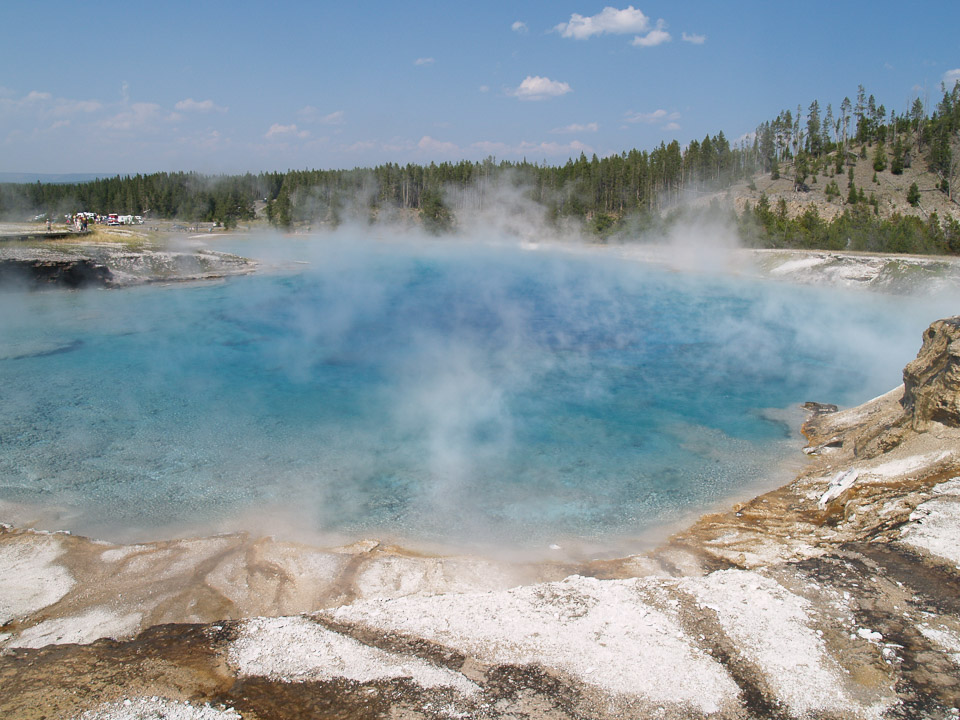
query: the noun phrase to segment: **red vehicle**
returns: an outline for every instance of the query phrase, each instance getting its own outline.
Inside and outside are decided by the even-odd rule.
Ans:
[[[117,213],[109,213],[107,219],[107,225],[120,225],[119,217]]]

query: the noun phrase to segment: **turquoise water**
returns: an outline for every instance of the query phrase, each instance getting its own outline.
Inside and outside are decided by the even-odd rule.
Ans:
[[[760,484],[782,458],[799,454],[791,429],[765,412],[811,400],[853,405],[895,387],[927,323],[940,315],[929,302],[780,286],[747,279],[681,275],[607,257],[488,247],[318,241],[309,265],[206,285],[3,295],[0,351],[0,502],[58,509],[57,527],[111,539],[155,538],[189,529],[207,532],[246,525],[279,534],[296,529],[346,539],[372,536],[453,546],[499,544],[539,547],[576,538],[595,543],[637,535]]]

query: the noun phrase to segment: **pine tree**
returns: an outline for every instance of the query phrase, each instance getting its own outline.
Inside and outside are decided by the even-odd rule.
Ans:
[[[875,110],[872,122],[874,135],[877,141],[882,143],[886,143],[886,136],[887,128],[885,123],[886,113],[885,105],[880,104]]]
[[[895,175],[902,175],[904,168],[904,151],[902,139],[898,137],[894,145],[893,153],[891,161],[891,173]]]
[[[283,228],[289,228],[292,224],[292,205],[289,191],[284,183],[276,199],[268,208],[269,216],[272,223]]]
[[[809,174],[808,155],[804,152],[800,152],[795,160],[794,167],[794,180],[795,190],[800,190],[805,188],[805,181]]]
[[[841,152],[845,151],[848,137],[851,108],[851,102],[849,97],[845,97],[841,104],[841,116],[840,120],[843,132],[842,133]]]
[[[849,187],[849,191],[847,199],[847,204],[851,205],[855,205],[858,201],[858,196],[856,188],[851,180]]]
[[[919,205],[920,194],[919,189],[915,181],[910,187],[907,194],[907,200],[911,205],[915,207]]]
[[[833,143],[837,144],[836,128],[839,126],[835,122],[833,113],[832,104],[828,103],[826,114],[823,120],[822,135],[822,141],[825,148],[830,145],[830,134],[832,130],[834,133],[834,138]]]
[[[430,190],[423,193],[420,214],[426,228],[433,233],[438,234],[451,230],[453,223],[453,215],[444,204],[439,191]]]
[[[765,170],[771,169],[776,159],[775,155],[776,151],[774,140],[774,133],[770,123],[767,122],[762,124],[758,129],[759,143],[759,152]]]
[[[798,155],[803,146],[803,133],[801,129],[801,115],[802,109],[800,105],[797,106],[797,111],[792,128],[793,138],[793,154],[794,156]]]
[[[915,100],[911,108],[910,115],[911,124],[914,132],[916,145],[918,150],[922,148],[924,136],[923,135],[924,117],[925,115],[923,103],[918,96]]]
[[[808,109],[806,147],[808,151],[811,155],[818,156],[821,151],[822,142],[821,135],[821,124],[818,100],[814,100],[810,105]]]
[[[868,100],[866,115],[865,119],[866,123],[864,138],[865,141],[872,142],[876,131],[876,124],[877,108],[874,96],[871,94]]]
[[[769,200],[766,194],[762,192],[760,199],[759,199],[754,211],[757,218],[762,224],[766,225],[769,223],[771,212]]]
[[[854,110],[856,133],[856,138],[858,142],[865,142],[866,131],[865,112],[867,108],[866,101],[866,93],[862,84],[858,86],[857,101]]]

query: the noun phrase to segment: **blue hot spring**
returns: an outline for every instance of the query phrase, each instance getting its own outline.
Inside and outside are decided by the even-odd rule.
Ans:
[[[338,540],[377,537],[426,546],[543,548],[552,543],[618,544],[770,484],[785,459],[801,457],[794,418],[773,411],[811,400],[854,405],[894,387],[936,311],[927,302],[774,284],[746,278],[671,273],[611,256],[461,245],[319,240],[295,250],[311,262],[216,284],[4,295],[0,334],[0,513],[44,511],[47,525],[108,539],[128,540],[242,528],[279,535],[301,533]]]

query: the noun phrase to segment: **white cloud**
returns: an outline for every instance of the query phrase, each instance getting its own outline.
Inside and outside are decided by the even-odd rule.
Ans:
[[[490,88],[488,85],[482,85],[478,88],[481,93],[485,93],[489,92]]]
[[[303,122],[327,125],[342,125],[345,121],[345,112],[342,110],[324,114],[317,108],[309,105],[297,111],[297,115]]]
[[[77,100],[61,98],[55,98],[49,92],[32,91],[18,100],[10,98],[11,93],[7,92],[0,95],[0,112],[24,113],[42,117],[53,116],[62,117],[82,113],[90,113],[99,110],[104,106],[98,101],[92,100]]]
[[[479,141],[471,144],[472,148],[479,150],[488,155],[506,154],[511,152],[511,148],[506,143],[490,141]]]
[[[228,108],[216,105],[213,101],[209,99],[201,101],[197,101],[192,98],[188,98],[178,102],[174,106],[176,110],[186,112],[198,112],[203,113],[214,112],[226,112]]]
[[[592,122],[585,125],[581,124],[573,124],[550,131],[555,134],[564,134],[582,132],[597,132],[599,128],[598,124],[596,122]]]
[[[461,154],[460,148],[456,144],[437,140],[429,136],[424,136],[417,144],[418,149],[430,154],[441,154],[445,155],[456,154]]]
[[[567,156],[578,155],[582,152],[589,154],[594,154],[593,148],[579,141],[573,141],[568,143],[543,142],[537,143],[526,141],[513,145],[501,142],[481,141],[473,143],[470,147],[487,155],[499,155],[532,156],[536,157],[545,156]]]
[[[387,142],[381,143],[380,148],[381,149],[387,152],[395,154],[409,152],[414,149],[414,145],[408,140],[401,139],[396,137]],[[371,142],[371,147],[374,145]]]
[[[414,64],[417,66],[426,66],[431,65],[435,62],[434,58],[430,57],[422,57],[415,60]]]
[[[125,131],[147,129],[155,126],[160,123],[169,123],[178,121],[183,117],[176,113],[170,113],[162,109],[160,105],[153,103],[133,103],[117,114],[102,121],[101,126],[107,129]]]
[[[205,135],[201,135],[196,141],[196,145],[201,148],[208,151],[216,150],[221,147],[223,143],[223,139],[220,133],[215,130],[213,130]]]
[[[47,92],[32,91],[22,100],[23,104],[32,104],[45,101],[52,99],[52,95]]]
[[[181,136],[173,141],[175,145],[179,147],[181,151],[189,153],[200,152],[208,154],[220,151],[228,150],[232,144],[230,139],[224,137],[218,130],[210,130],[194,134]]]
[[[521,100],[542,100],[551,97],[558,97],[573,91],[568,83],[550,80],[549,78],[537,76],[527,76],[517,89],[508,92],[514,96]]]
[[[632,43],[633,46],[650,47],[654,47],[669,41],[673,38],[665,29],[666,25],[662,20],[658,20],[656,27],[644,36],[636,36]]]
[[[526,142],[521,143],[518,149],[518,154],[541,154],[553,156],[578,154],[582,152],[593,155],[594,151],[592,147],[578,141],[573,141],[565,144],[549,142],[534,143]]]
[[[948,90],[951,90],[956,82],[960,81],[960,68],[945,71],[942,80]]]
[[[640,11],[631,6],[621,10],[611,7],[606,7],[598,14],[587,17],[576,13],[572,14],[569,22],[556,25],[553,29],[560,33],[562,37],[581,39],[586,39],[592,36],[606,33],[613,34],[645,33],[649,26],[649,18]]]
[[[676,112],[669,112],[663,109],[658,109],[649,113],[645,113],[627,112],[625,120],[630,123],[659,124],[674,121],[680,119],[680,114]]]
[[[58,99],[52,110],[52,114],[60,116],[81,113],[89,113],[96,112],[104,107],[99,101],[91,100],[76,100]]]
[[[346,147],[345,150],[349,152],[358,152],[371,150],[376,148],[377,144],[372,141],[358,141]]]
[[[520,34],[526,34],[528,31],[528,26],[523,22],[518,20],[514,22],[511,26],[511,30]]]
[[[284,125],[277,123],[273,123],[265,135],[264,138],[277,138],[294,137],[302,139],[309,137],[309,132],[305,130],[299,130],[296,124]]]
[[[668,122],[664,127],[664,129],[673,131],[680,130],[681,126],[675,122]]]
[[[682,32],[681,38],[685,42],[697,45],[701,45],[705,43],[707,39],[705,35],[699,34]]]

